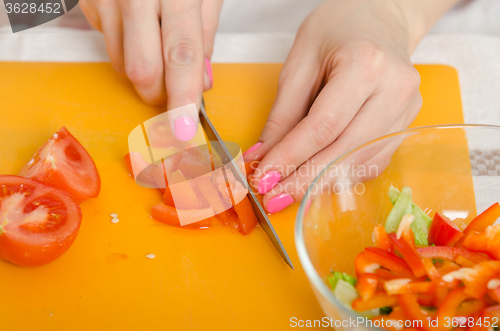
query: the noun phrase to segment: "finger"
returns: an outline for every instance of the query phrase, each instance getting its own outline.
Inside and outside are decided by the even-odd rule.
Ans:
[[[168,98],[167,103],[167,109],[173,109],[194,103],[198,110],[201,102],[201,96],[203,91],[204,71],[205,66],[203,46],[203,33],[201,13],[201,0],[184,0],[180,2],[174,1],[162,1],[161,9],[163,52],[165,67],[165,80]],[[188,112],[169,112],[168,116],[172,130],[178,139],[185,141],[192,139],[196,133],[198,121],[198,116]]]
[[[89,0],[82,0],[81,2],[80,0],[80,5],[82,12],[89,23],[93,28],[97,30],[102,32],[98,14],[93,1]]]
[[[330,162],[349,150],[361,144],[372,140],[386,134],[404,129],[413,121],[421,106],[421,98],[419,94],[411,98],[401,115],[396,117],[395,121],[387,121],[388,117],[380,116],[381,98],[370,100],[353,120],[349,126],[339,137],[336,142],[313,157],[297,169],[293,174],[282,181],[263,197],[263,202],[269,212],[274,213],[283,209],[295,201],[301,200],[312,182]],[[334,183],[338,182],[342,185],[346,185],[346,181],[352,185],[372,178],[379,175],[388,164],[391,156],[400,144],[392,144],[382,145],[373,145],[370,149],[358,154],[354,164],[350,159],[348,164],[339,163],[334,172],[328,172],[323,176],[316,189],[320,191],[327,185],[330,189]],[[362,167],[361,171],[349,171],[353,166]],[[398,109],[394,109],[388,113],[399,113]]]
[[[105,38],[106,48],[111,61],[111,63],[115,70],[121,74],[125,74],[123,52],[123,36],[121,14],[117,4],[113,1],[101,1],[99,6],[96,7],[97,12],[101,26],[101,30]]]
[[[213,85],[213,78],[211,62],[211,57],[212,57],[214,41],[219,19],[219,15],[223,1],[224,0],[203,0],[202,7],[203,38],[203,42],[205,61],[204,84],[204,91],[211,89]]]
[[[156,105],[166,102],[166,97],[161,40],[161,33],[159,19],[159,6],[158,2],[152,1],[128,0],[129,1],[120,1],[120,7],[123,19],[123,29],[124,39],[123,43],[125,72],[140,96],[148,104]]]
[[[295,42],[280,74],[277,94],[267,121],[259,139],[259,143],[251,147],[244,155],[245,161],[248,162],[256,160],[260,160],[302,120],[307,113],[319,88],[319,65],[316,59],[311,55],[315,52],[303,52],[302,49],[307,46],[300,40]]]
[[[373,92],[372,83],[360,82],[354,73],[350,72],[346,74],[340,74],[333,76],[320,93],[311,108],[308,115],[301,121],[279,142],[272,148],[262,160],[255,172],[256,176],[259,180],[258,191],[262,194],[266,193],[276,184],[277,180],[285,178],[308,159],[328,146],[341,134]]]

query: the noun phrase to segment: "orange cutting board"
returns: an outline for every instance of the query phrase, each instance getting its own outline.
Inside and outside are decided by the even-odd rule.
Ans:
[[[99,198],[82,203],[83,219],[80,232],[74,244],[66,254],[51,264],[36,268],[21,268],[0,260],[0,321],[2,330],[282,330],[290,328],[290,319],[320,319],[322,314],[298,260],[293,241],[293,232],[297,204],[269,217],[296,267],[293,271],[283,262],[261,229],[257,229],[245,237],[222,226],[216,226],[206,231],[185,230],[160,224],[149,217],[149,208],[161,200],[157,190],[138,187],[122,165],[122,156],[128,152],[127,137],[130,131],[142,122],[162,112],[162,108],[149,107],[142,103],[127,80],[116,74],[108,64],[10,63],[0,63],[0,127],[0,174],[15,174],[40,146],[63,125],[74,134],[94,158],[102,179],[102,190]],[[208,113],[224,140],[238,142],[244,150],[256,142],[275,96],[281,64],[214,64],[214,89],[205,95]],[[449,66],[417,66],[422,78],[423,108],[413,126],[463,122],[457,72]],[[119,214],[120,221],[117,225],[110,222],[110,212]],[[145,258],[148,253],[155,253],[156,259]]]

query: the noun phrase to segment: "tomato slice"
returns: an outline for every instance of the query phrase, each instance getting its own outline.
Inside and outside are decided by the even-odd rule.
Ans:
[[[437,246],[452,246],[464,235],[457,225],[450,220],[446,217],[436,212],[430,228],[428,237],[429,241],[429,244],[434,244]]]
[[[81,209],[66,192],[30,179],[17,176],[0,175],[0,258],[21,266],[40,266],[55,260],[67,251],[76,238],[81,222]]]
[[[188,210],[177,210],[173,207],[160,203],[152,207],[151,212],[152,217],[156,220],[162,223],[173,226],[181,227],[189,229],[208,229],[211,224],[213,219],[215,218],[213,208]],[[179,215],[185,221],[189,222],[190,218],[194,222],[184,225],[184,226],[180,224]]]
[[[97,197],[100,191],[101,183],[97,169],[91,157],[84,148],[70,133],[64,126],[58,131],[44,145],[40,147],[31,160],[23,167],[19,173],[20,176],[30,178],[61,189],[71,194],[78,203],[88,199]]]

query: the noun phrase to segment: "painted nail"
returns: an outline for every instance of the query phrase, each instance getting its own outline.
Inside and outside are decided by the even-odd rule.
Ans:
[[[267,211],[272,214],[280,211],[292,204],[294,202],[293,198],[289,195],[285,193],[282,193],[270,199],[267,205]]]
[[[189,116],[182,116],[174,120],[174,126],[175,134],[176,138],[182,141],[186,141],[190,140],[195,136],[197,127],[196,126],[194,120]]]
[[[208,77],[210,83],[210,87],[213,87],[213,79],[212,68],[210,60],[207,58],[205,58],[205,61],[206,73]]]
[[[258,187],[258,191],[260,194],[264,194],[268,192],[280,181],[281,177],[280,173],[276,171],[273,170],[268,172],[259,180]]]
[[[257,143],[252,146],[246,151],[241,155],[245,156],[247,154],[252,152],[258,149],[262,144],[262,142],[259,142]]]

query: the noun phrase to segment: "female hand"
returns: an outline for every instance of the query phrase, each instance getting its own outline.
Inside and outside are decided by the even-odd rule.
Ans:
[[[168,112],[170,124],[177,138],[184,141],[189,140],[195,135],[198,121],[197,109],[200,105],[202,92],[212,87],[212,75],[210,61],[222,0],[82,0],[80,4],[83,11],[92,26],[104,34],[107,50],[113,66],[119,73],[126,74],[143,100],[148,104],[157,105],[167,101],[167,109],[172,109],[194,103],[198,107],[183,107],[180,111]]]
[[[417,115],[422,105],[422,100],[419,90],[420,76],[411,63],[409,55],[432,24],[456,0],[447,0],[440,2],[439,8],[432,5],[437,3],[431,0],[327,0],[312,12],[300,27],[296,39],[280,75],[278,93],[267,122],[258,142],[245,153],[245,161],[262,159],[254,174],[252,182],[264,196],[263,201],[269,213],[274,213],[301,199],[312,181],[327,164],[351,148],[385,134],[405,129]]]

